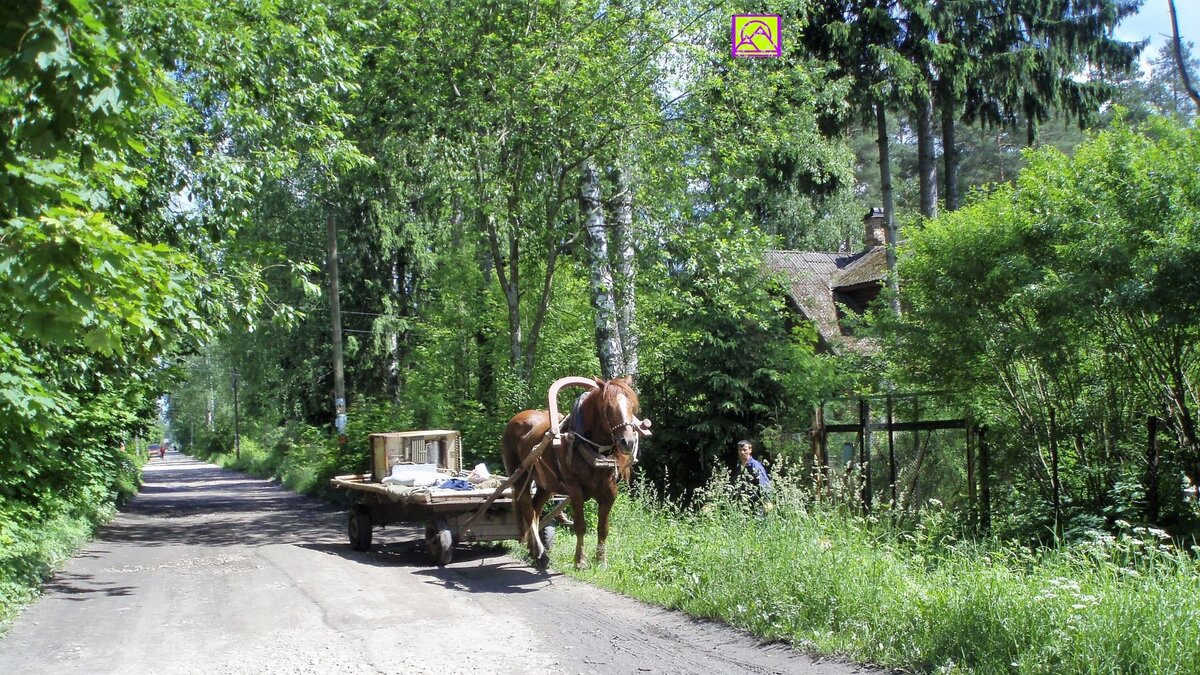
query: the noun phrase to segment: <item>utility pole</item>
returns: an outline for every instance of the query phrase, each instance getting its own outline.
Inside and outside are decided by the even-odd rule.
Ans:
[[[234,419],[235,447],[235,458],[240,461],[240,434],[239,415],[238,392],[239,375],[236,370],[232,372],[233,405]]]
[[[345,445],[346,405],[345,397],[341,324],[338,272],[336,224],[331,206],[327,216],[328,258],[328,266],[330,282],[330,300],[334,370],[334,383],[335,425],[338,431],[338,445]]]

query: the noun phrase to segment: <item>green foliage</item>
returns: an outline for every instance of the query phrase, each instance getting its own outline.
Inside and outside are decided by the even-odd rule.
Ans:
[[[690,97],[679,105],[689,123],[686,132],[694,148],[691,153],[703,207],[716,210],[725,219],[747,224],[774,238],[782,248],[810,250],[836,250],[842,241],[860,235],[859,208],[852,203],[853,157],[844,144],[830,138],[849,116],[850,81],[803,50],[801,40],[784,39],[785,55],[779,59],[731,59],[728,27],[709,37],[710,48],[698,62]],[[810,33],[806,20],[808,2],[801,4],[800,18],[785,27],[792,35]]]
[[[114,504],[125,501],[136,493],[140,484],[140,468],[145,458],[137,454],[132,443],[116,455],[116,463],[104,471],[84,458],[76,458],[76,465],[92,474],[79,476],[66,490],[45,489],[40,492],[41,500],[35,503],[0,495],[0,632],[25,604],[36,598],[39,586],[56,568],[93,534],[96,528],[108,521],[115,513]],[[104,461],[110,454],[104,450],[94,449],[91,457]],[[113,420],[96,420],[103,428],[111,425]]]
[[[608,546],[609,568],[576,572],[569,567],[574,543],[571,537],[558,537],[552,553],[552,564],[574,576],[647,601],[744,628],[766,640],[780,640],[808,650],[916,672],[1041,673],[1127,672],[1186,673],[1200,667],[1194,647],[1200,637],[1200,615],[1190,599],[1200,588],[1196,557],[1162,542],[1162,532],[1126,526],[1122,533],[1059,549],[1032,549],[1000,541],[964,541],[946,536],[934,514],[926,526],[908,532],[805,500],[805,488],[775,477],[782,505],[765,519],[732,505],[727,481],[711,483],[698,510],[682,512],[639,490],[617,501]]]
[[[1199,376],[1196,271],[1198,264],[1196,155],[1199,137],[1162,120],[1153,120],[1140,131],[1119,125],[1079,147],[1071,158],[1051,149],[1032,153],[1015,187],[1002,187],[959,212],[942,217],[913,232],[902,249],[901,274],[907,311],[890,332],[894,370],[899,381],[956,390],[996,432],[993,436],[1007,466],[1027,467],[1022,475],[1047,499],[1051,497],[1050,446],[1058,446],[1067,509],[1113,517],[1120,483],[1142,473],[1145,415],[1166,416],[1174,437],[1164,448],[1169,463],[1197,476],[1196,385]],[[1177,480],[1164,470],[1163,483],[1178,486]],[[1170,521],[1183,514],[1161,514]]]
[[[646,303],[652,308],[643,345],[653,345],[644,355],[640,385],[643,407],[655,421],[655,435],[645,455],[646,469],[659,485],[681,495],[700,485],[717,465],[732,461],[734,444],[738,439],[757,436],[766,429],[808,414],[811,405],[835,387],[831,361],[814,355],[812,328],[792,326],[780,290],[762,275],[762,258],[766,241],[760,237],[731,227],[706,226],[678,232],[665,241],[653,286],[657,291]]]
[[[0,319],[7,327],[0,339],[0,510],[53,530],[60,514],[67,530],[96,524],[110,504],[137,487],[136,467],[121,447],[152,427],[159,395],[180,373],[175,364],[233,322],[253,328],[263,307],[280,319],[294,319],[295,311],[270,297],[267,281],[276,266],[301,274],[312,267],[290,261],[276,248],[231,241],[252,216],[250,205],[267,180],[292,180],[294,173],[327,180],[329,172],[362,164],[363,158],[342,139],[338,93],[352,92],[353,54],[336,41],[325,8],[301,3],[126,3],[70,1],[8,3],[0,13],[0,165]],[[24,547],[5,582],[34,583],[47,556],[35,545]]]

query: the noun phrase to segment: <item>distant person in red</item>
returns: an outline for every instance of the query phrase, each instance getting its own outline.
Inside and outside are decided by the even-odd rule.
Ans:
[[[161,444],[159,448],[159,455],[160,459],[165,458],[165,453],[169,445],[169,441],[166,439],[164,439]]]

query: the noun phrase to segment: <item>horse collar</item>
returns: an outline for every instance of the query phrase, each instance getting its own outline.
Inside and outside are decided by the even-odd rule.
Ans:
[[[627,427],[637,430],[638,425],[630,421],[621,422],[620,424],[612,425],[607,410],[603,410],[604,423],[609,426],[610,443],[605,446],[586,437],[583,433],[585,421],[583,417],[583,402],[592,392],[588,391],[581,395],[576,401],[573,407],[571,416],[572,418],[571,425],[574,436],[592,446],[604,457],[611,457],[616,447],[617,432]],[[636,451],[633,455],[636,463]]]

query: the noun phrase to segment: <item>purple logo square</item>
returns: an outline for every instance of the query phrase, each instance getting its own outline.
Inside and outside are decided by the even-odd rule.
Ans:
[[[781,19],[779,15],[735,14],[732,18],[732,58],[773,58],[782,56]]]

